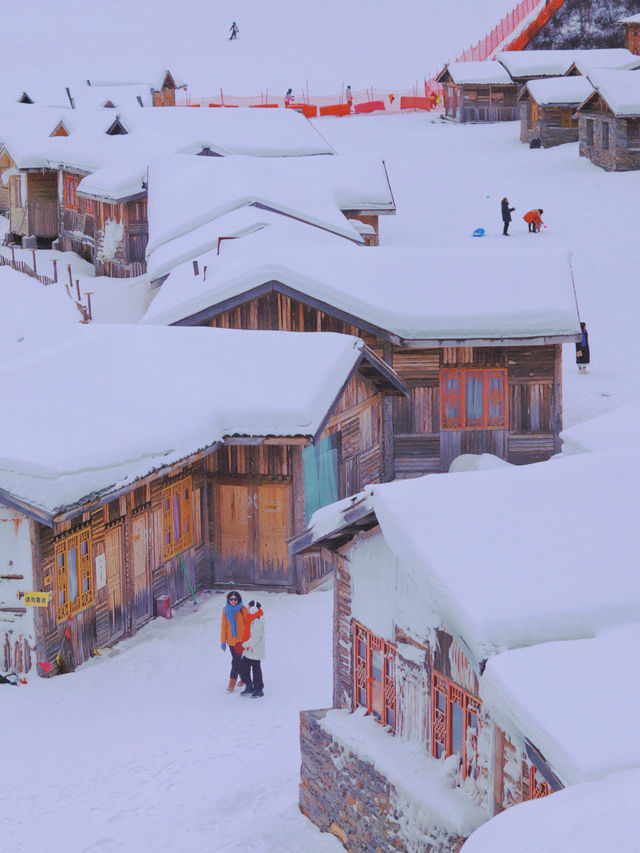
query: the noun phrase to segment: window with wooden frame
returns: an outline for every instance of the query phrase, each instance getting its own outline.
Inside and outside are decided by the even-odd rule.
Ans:
[[[561,127],[565,129],[572,129],[578,127],[578,119],[574,112],[572,108],[566,108],[561,111],[560,120],[561,118]]]
[[[478,699],[439,673],[433,673],[432,682],[431,745],[432,755],[437,758],[446,757],[454,753],[460,756],[463,778],[477,777],[477,750],[481,704]]]
[[[85,214],[91,215],[95,215],[95,203],[93,199],[83,198],[83,210]]]
[[[507,368],[494,369],[474,369],[454,370],[446,369],[441,371],[441,429],[494,429],[507,427]]]
[[[193,507],[191,477],[186,477],[163,489],[162,508],[163,532],[163,560],[174,557],[191,547],[193,543]]]
[[[55,542],[56,612],[57,621],[61,622],[94,603],[94,589],[91,552],[91,529],[87,527],[68,535]]]
[[[396,723],[395,659],[396,653],[395,647],[373,634],[359,623],[354,621],[354,707],[363,707],[384,725],[389,726],[395,733]]]
[[[525,799],[536,799],[545,797],[552,793],[552,789],[535,765],[528,766],[524,763],[522,772],[527,774],[528,788],[528,797]],[[526,791],[526,785],[523,785],[523,791]]]
[[[63,187],[64,207],[68,209],[77,210],[79,205],[78,198],[76,192],[79,181],[79,178],[71,175],[65,174],[63,177]]]
[[[602,148],[606,151],[609,147],[609,123],[603,120],[601,128],[601,138]]]

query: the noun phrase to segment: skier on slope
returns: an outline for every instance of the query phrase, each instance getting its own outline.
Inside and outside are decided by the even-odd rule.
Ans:
[[[236,22],[234,21],[233,21],[229,31],[231,31],[230,32],[229,40],[233,40],[238,37],[239,32],[239,28]]]
[[[292,103],[294,98],[292,89],[290,88],[289,88],[286,93],[284,99],[285,107],[290,107],[291,103]]]

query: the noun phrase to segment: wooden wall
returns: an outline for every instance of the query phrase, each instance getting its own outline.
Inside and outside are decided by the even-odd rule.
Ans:
[[[562,427],[561,345],[426,349],[392,346],[369,333],[280,293],[270,292],[216,316],[209,322],[213,327],[251,329],[276,329],[292,331],[331,331],[360,336],[375,352],[387,361],[410,387],[410,396],[387,399],[384,404],[393,407],[392,463],[384,467],[383,479],[404,478],[448,470],[453,459],[463,453],[491,453],[516,464],[543,461],[561,449],[559,434]],[[508,369],[508,429],[482,429],[442,430],[440,423],[440,369],[456,367],[492,368],[501,367]],[[386,420],[381,421],[383,443]],[[360,459],[360,464],[366,466],[368,461]]]
[[[608,171],[640,170],[640,146],[636,140],[629,146],[629,131],[633,120],[613,116],[602,103],[593,103],[589,104],[589,111],[581,111],[579,118],[579,156],[586,156],[596,165]],[[593,134],[591,139],[588,132],[588,122],[592,122]],[[608,130],[608,144],[605,148],[605,126]]]
[[[57,172],[50,170],[39,171],[27,173],[27,194],[28,216],[27,235],[54,240],[58,235],[58,181]]]
[[[307,555],[289,560],[286,539],[305,528],[302,452],[305,442],[283,439],[260,445],[229,444],[207,458],[206,467],[209,485],[209,525],[212,532],[213,581],[221,585],[270,586],[305,592],[321,581],[332,568],[332,563],[317,555]],[[384,463],[381,441],[382,396],[368,380],[356,373],[346,385],[321,436],[338,435],[338,460],[339,498],[354,494],[367,484],[382,481]]]
[[[533,114],[531,98],[520,101],[520,117],[521,123],[520,140],[528,145],[533,139],[539,139],[543,148],[553,147],[557,145],[578,141],[579,132],[577,119],[572,119],[576,108],[569,106],[533,107]]]
[[[169,595],[172,605],[191,594],[180,559],[176,556],[166,560],[163,555],[163,489],[186,477],[191,477],[193,545],[181,555],[194,590],[210,587],[209,533],[207,523],[208,511],[203,462],[176,471],[174,475],[148,480],[123,496],[100,508],[85,512],[52,528],[38,524],[34,557],[36,589],[52,592],[52,599],[47,608],[38,608],[38,660],[52,662],[52,674],[73,668],[93,655],[95,650],[109,646],[123,637],[133,635],[139,627],[154,615],[154,601],[160,595]],[[94,602],[70,619],[57,620],[55,545],[71,533],[89,531],[91,536],[90,551]],[[98,586],[98,563],[104,559],[105,585]],[[61,664],[56,663],[56,656],[61,649]],[[64,638],[68,628],[71,637]]]

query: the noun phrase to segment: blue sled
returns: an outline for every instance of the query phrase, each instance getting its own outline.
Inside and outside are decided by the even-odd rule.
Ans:
[[[474,237],[481,237],[485,236],[485,229],[480,227],[475,230],[472,235]]]

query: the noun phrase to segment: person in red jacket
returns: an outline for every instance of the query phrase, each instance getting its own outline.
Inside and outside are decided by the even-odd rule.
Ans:
[[[227,594],[227,602],[222,612],[221,631],[221,648],[224,653],[228,644],[231,653],[232,661],[230,676],[227,692],[233,692],[238,677],[242,670],[242,648],[248,614],[246,607],[242,603],[242,598],[238,591],[233,590]]]
[[[535,233],[539,232],[543,223],[541,217],[544,209],[533,209],[526,213],[523,218],[528,225],[528,232]]]

